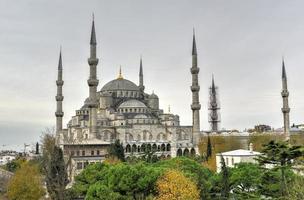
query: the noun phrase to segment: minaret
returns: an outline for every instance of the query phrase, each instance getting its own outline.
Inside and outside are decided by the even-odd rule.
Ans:
[[[289,131],[290,125],[289,114],[290,110],[289,106],[288,101],[289,94],[287,86],[287,78],[286,74],[285,65],[284,59],[283,58],[282,65],[282,90],[281,95],[283,99],[283,106],[282,110],[284,122],[284,133],[287,141],[288,139],[289,141]]]
[[[94,20],[94,15],[93,17],[90,44],[90,58],[88,58],[88,63],[90,67],[90,73],[88,81],[89,91],[89,103],[88,105],[90,109],[89,120],[90,134],[92,138],[96,138],[97,128],[97,110],[98,106],[97,93],[97,87],[99,82],[97,78],[97,69],[98,59],[96,56],[96,44],[97,46],[96,38]]]
[[[139,78],[139,88],[141,97],[143,97],[145,86],[144,88],[143,79],[143,71],[142,60],[142,56],[140,59],[140,63]]]
[[[62,110],[62,102],[64,98],[62,94],[62,87],[64,83],[63,79],[63,75],[62,60],[61,49],[60,51],[59,57],[58,70],[58,74],[56,83],[57,87],[57,94],[55,98],[56,98],[57,106],[55,114],[56,118],[56,134],[58,134],[58,132],[62,130],[62,121],[64,114]]]
[[[198,83],[198,77],[199,69],[197,66],[197,53],[195,35],[193,31],[193,38],[192,57],[192,68],[190,69],[192,76],[192,84],[191,88],[192,94],[192,102],[191,107],[193,115],[192,119],[193,123],[192,136],[193,144],[195,145],[199,144],[198,143],[200,132],[200,110],[201,106],[199,102],[199,93],[200,87]]]
[[[214,132],[218,132],[219,128],[220,117],[219,108],[220,110],[219,104],[218,93],[218,89],[215,85],[214,81],[214,77],[212,75],[212,84],[210,88],[209,89],[209,96],[210,94],[209,101],[209,106],[208,110],[210,111],[209,116],[209,122],[211,126],[211,131]]]

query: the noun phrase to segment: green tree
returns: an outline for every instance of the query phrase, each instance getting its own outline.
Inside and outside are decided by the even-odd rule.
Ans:
[[[261,184],[261,180],[263,172],[262,168],[259,167],[259,165],[251,163],[238,163],[234,168],[230,169],[230,173],[231,173],[230,179],[232,190],[234,195],[238,197],[238,199],[253,199],[256,197],[260,196],[258,190],[258,189]]]
[[[38,169],[38,165],[32,165],[27,162],[26,162],[21,165],[21,166],[16,172],[15,174],[9,182],[8,187],[8,195],[9,199],[14,200],[37,200],[41,198],[44,194],[44,187],[43,189],[42,179]]]
[[[286,142],[278,142],[272,141],[265,145],[264,146],[264,150],[263,148],[262,153],[259,157],[258,160],[261,165],[269,165],[275,168],[273,169],[275,170],[279,170],[280,172],[280,192],[281,196],[286,196],[286,195],[288,191],[287,185],[288,179],[287,181],[286,171],[292,168],[293,160],[294,160],[300,157],[303,157],[303,147],[299,146],[291,146]]]
[[[50,160],[46,168],[47,169],[46,174],[46,178],[47,188],[50,195],[54,200],[64,200],[65,192],[65,188],[68,183],[68,181],[65,163],[64,162],[62,149],[59,147],[55,146]]]
[[[111,144],[108,150],[109,157],[110,156],[117,157],[119,159],[124,162],[125,160],[124,149],[122,143],[120,143],[120,140],[115,140],[115,143]]]
[[[221,156],[221,184],[222,182],[221,187],[221,195],[222,199],[229,199],[230,189],[231,189],[230,186],[229,178],[230,180],[229,170],[226,165],[224,159],[222,155]]]
[[[208,133],[207,147],[206,159],[209,160],[207,159],[211,158],[212,154],[212,147],[211,140],[209,135]]]
[[[7,163],[4,168],[6,170],[14,173],[15,172],[22,166],[22,164],[26,162],[26,159],[23,157],[17,157],[17,158]]]
[[[304,184],[304,177],[302,176],[296,176],[293,182],[289,184],[289,189],[288,194],[286,198],[286,199],[293,200],[303,200],[304,198],[304,192],[303,188]]]
[[[99,182],[98,182],[96,183],[90,187],[87,193],[86,200],[119,200],[124,199],[122,195],[119,194],[121,193],[115,192],[111,189],[105,185]]]

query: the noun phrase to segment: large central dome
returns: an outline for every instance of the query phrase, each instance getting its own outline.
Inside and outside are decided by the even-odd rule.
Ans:
[[[139,91],[139,90],[138,86],[134,83],[126,79],[120,78],[118,79],[116,79],[109,82],[102,87],[101,91]]]

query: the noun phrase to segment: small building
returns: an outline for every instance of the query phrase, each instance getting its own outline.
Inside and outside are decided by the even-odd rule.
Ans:
[[[16,157],[12,155],[0,155],[0,165],[4,165],[11,161],[15,159]]]
[[[216,154],[216,161],[217,173],[220,173],[222,165],[221,164],[221,155],[223,156],[225,163],[227,167],[233,167],[237,164],[243,162],[257,163],[256,158],[262,153],[253,151],[252,144],[250,144],[250,146],[249,150],[240,149],[226,152]]]

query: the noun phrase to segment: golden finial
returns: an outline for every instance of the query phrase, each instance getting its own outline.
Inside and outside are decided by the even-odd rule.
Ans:
[[[168,105],[168,113],[171,113],[170,105]]]
[[[123,79],[121,68],[121,66],[120,66],[118,78],[116,79]]]

